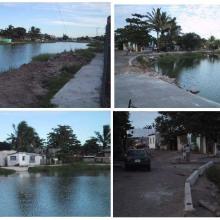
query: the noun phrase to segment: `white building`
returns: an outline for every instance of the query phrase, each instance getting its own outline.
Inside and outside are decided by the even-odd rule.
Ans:
[[[7,157],[8,155],[16,152],[15,150],[2,150],[4,151],[0,151],[0,166],[7,166]]]
[[[149,134],[148,137],[148,144],[150,149],[156,149],[156,137],[155,133],[151,133],[153,134]]]
[[[13,153],[7,156],[7,165],[10,166],[36,166],[42,164],[45,159],[46,159],[45,156],[40,155],[40,154],[33,153],[19,152],[15,152],[17,153]]]
[[[207,139],[207,137],[203,136],[194,136],[190,134],[184,134],[186,135],[181,135],[177,136],[177,150],[181,152],[185,144],[190,144],[192,148],[192,150],[196,150],[201,153],[208,154],[219,155],[220,153],[220,141],[219,139],[216,143],[212,141]]]

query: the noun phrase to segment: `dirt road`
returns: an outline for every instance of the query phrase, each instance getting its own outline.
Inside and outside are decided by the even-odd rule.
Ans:
[[[200,165],[197,164],[183,165],[174,165],[169,162],[179,155],[177,152],[168,152],[160,151],[153,154],[152,163],[152,172],[136,171],[124,171],[124,169],[120,167],[114,167],[113,192],[113,215],[119,217],[175,217],[180,217],[184,215],[184,184],[185,180],[192,171]]]

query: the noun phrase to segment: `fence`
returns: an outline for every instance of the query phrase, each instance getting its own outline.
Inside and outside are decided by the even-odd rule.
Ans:
[[[101,99],[101,103],[102,107],[110,107],[111,97],[110,98],[111,90],[110,92],[111,88],[111,22],[110,15],[107,19],[107,22],[105,34],[104,51],[104,60],[103,79],[102,84]]]

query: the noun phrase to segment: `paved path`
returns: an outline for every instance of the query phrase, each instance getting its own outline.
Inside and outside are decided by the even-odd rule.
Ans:
[[[125,171],[119,167],[114,167],[113,190],[113,215],[117,217],[179,217],[184,216],[184,187],[185,179],[192,173],[194,169],[201,165],[197,164],[182,164],[174,165],[169,162],[177,157],[178,152],[160,151],[153,154],[152,163],[152,172],[136,171]]]
[[[204,107],[211,108],[220,107],[220,104],[217,103],[186,91],[180,88],[173,84],[171,84],[160,79],[155,78],[142,73],[141,70],[128,65],[130,59],[132,59],[132,56],[126,56],[116,52],[115,77],[115,106],[119,108],[127,108],[128,106],[129,100],[131,100],[133,106],[139,108],[181,108],[189,108],[190,107],[195,108]]]
[[[87,65],[82,67],[69,82],[65,84],[63,88],[56,94],[50,102],[58,107],[77,108],[100,108],[100,93],[102,81],[103,69],[103,54],[97,54],[95,58]]]

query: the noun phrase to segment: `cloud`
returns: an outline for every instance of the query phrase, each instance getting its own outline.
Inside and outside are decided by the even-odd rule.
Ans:
[[[208,4],[189,4],[185,5],[180,5],[116,5],[115,10],[115,20],[116,28],[121,27],[125,25],[125,18],[129,17],[133,13],[145,13],[152,10],[152,8],[156,8],[158,7],[165,11],[170,15],[177,18],[177,22],[182,28],[183,33],[191,32],[195,32],[203,37],[207,38],[213,35],[218,38],[220,38],[220,27],[219,23],[220,17],[220,5],[214,4],[206,5]]]
[[[88,17],[84,17],[80,18],[76,18],[73,20],[72,21],[68,20],[58,20],[48,21],[48,23],[58,25],[63,25],[79,27],[91,27],[95,28],[97,27],[104,28],[106,24],[106,19],[101,18],[97,18],[93,17],[94,18]]]

